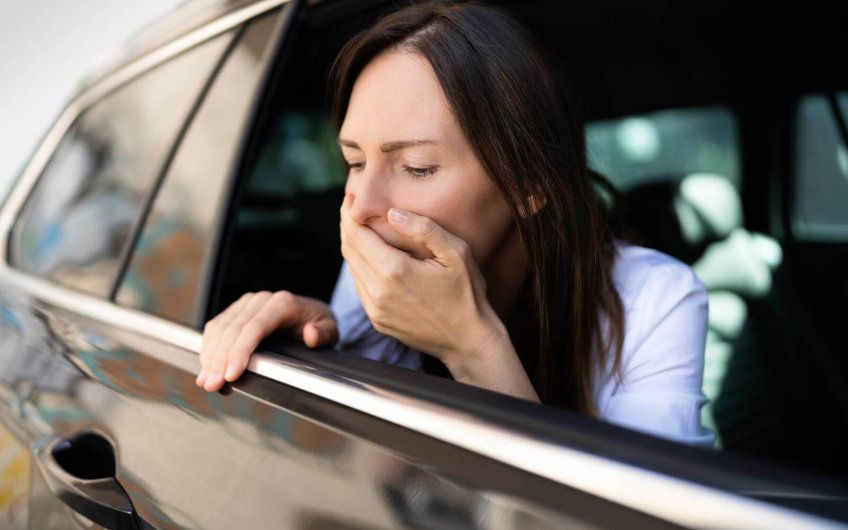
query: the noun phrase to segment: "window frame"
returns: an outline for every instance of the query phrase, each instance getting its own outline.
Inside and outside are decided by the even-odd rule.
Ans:
[[[225,73],[234,53],[243,45],[254,24],[266,17],[275,17],[267,34],[263,33],[262,51],[257,65],[258,81],[245,88],[244,95],[247,105],[247,115],[240,114],[233,124],[243,121],[243,128],[233,132],[235,139],[231,145],[235,146],[232,162],[223,171],[223,177],[220,186],[220,200],[212,217],[210,234],[204,240],[204,246],[197,272],[197,289],[192,317],[184,321],[151,312],[149,314],[200,330],[205,320],[207,301],[209,297],[209,286],[215,267],[222,212],[229,202],[229,193],[242,157],[244,137],[250,130],[251,122],[263,83],[269,72],[269,63],[279,32],[291,18],[290,11],[295,7],[284,2],[242,21],[224,55],[221,59],[200,100],[191,121],[187,122],[185,133],[175,151],[172,161],[180,157],[183,141],[190,137],[193,123],[204,116],[204,105],[209,97],[213,97],[218,83],[233,84],[234,79],[222,79],[220,74]],[[161,190],[169,178],[173,164],[169,164],[159,180],[157,187],[149,198],[144,216],[140,221],[131,250],[127,254],[121,272],[114,285],[110,298],[116,305],[146,312],[144,309],[121,303],[118,299],[127,274],[132,266],[137,247],[144,232]]]
[[[0,226],[7,226],[0,241],[1,259],[10,267],[22,273],[55,285],[99,299],[113,301],[128,262],[158,190],[185,135],[217,74],[243,28],[244,24],[226,28],[207,35],[189,35],[182,46],[170,46],[168,50],[158,50],[115,72],[74,97],[49,131],[33,157],[12,189],[0,215]],[[129,85],[145,75],[218,37],[224,36],[228,32],[232,33],[202,84],[197,96],[188,102],[189,109],[185,119],[179,125],[172,145],[168,147],[160,166],[140,203],[139,210],[117,257],[118,262],[106,296],[99,296],[33,273],[19,267],[11,260],[13,240],[12,234],[21,221],[20,215],[34,197],[46,170],[56,153],[58,148],[81,116],[90,109],[96,107],[103,99]]]
[[[114,279],[107,299],[115,303],[116,298],[127,272],[154,203],[165,180],[192,124],[193,124],[220,72],[233,50],[238,44],[247,26],[246,22],[230,30],[232,34],[222,54],[218,59],[205,82],[186,119],[182,125],[161,169],[154,182],[143,200],[141,210],[132,227],[119,259],[119,267]]]

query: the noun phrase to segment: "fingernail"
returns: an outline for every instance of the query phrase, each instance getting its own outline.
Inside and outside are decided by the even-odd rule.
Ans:
[[[389,215],[398,223],[402,223],[406,222],[408,218],[408,214],[406,211],[397,209],[392,207],[389,211]]]
[[[227,368],[224,376],[226,380],[231,380],[235,375],[236,369],[234,365],[229,365]]]
[[[196,379],[196,383],[199,385],[203,385],[205,381],[207,375],[207,371],[206,369],[202,369],[198,375]]]
[[[219,380],[221,377],[220,373],[216,372],[215,372],[211,374],[210,374],[204,386],[213,386],[218,384]]]

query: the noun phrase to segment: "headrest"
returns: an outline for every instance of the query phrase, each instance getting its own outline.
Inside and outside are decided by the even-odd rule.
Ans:
[[[635,243],[660,250],[691,264],[701,255],[709,244],[724,239],[735,229],[743,225],[741,200],[733,184],[722,175],[710,173],[694,173],[680,176],[659,176],[622,193],[622,215],[625,228],[624,237]]]

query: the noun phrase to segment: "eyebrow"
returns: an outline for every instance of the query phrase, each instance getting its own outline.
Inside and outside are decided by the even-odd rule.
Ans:
[[[436,145],[439,143],[435,140],[427,139],[418,139],[414,140],[407,140],[388,142],[385,143],[380,146],[380,150],[385,153],[410,147],[415,147],[425,145]],[[355,142],[339,138],[338,145],[346,147],[361,150],[360,146]]]

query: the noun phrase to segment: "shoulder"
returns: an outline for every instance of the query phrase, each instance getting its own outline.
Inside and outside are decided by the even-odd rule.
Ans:
[[[621,361],[625,386],[634,384],[644,377],[670,365],[702,365],[708,318],[708,298],[706,289],[690,266],[668,255],[655,250],[620,242],[617,246],[618,255],[614,267],[614,282],[622,302],[624,313],[624,337]],[[610,354],[599,390],[599,397],[621,391],[612,373],[612,358]]]
[[[596,389],[596,397],[602,417],[608,420],[688,443],[711,447],[714,434],[701,428],[699,408],[708,400],[701,391],[708,316],[707,291],[690,266],[664,253],[638,246],[620,243],[614,270],[614,280],[622,300],[625,316],[625,334],[621,360],[623,379],[620,384],[611,372],[611,357],[601,384]]]
[[[621,242],[617,242],[617,255],[614,267],[614,281],[625,308],[639,300],[649,299],[654,301],[671,300],[691,292],[700,292],[706,297],[706,289],[691,267],[673,257],[656,250]]]
[[[625,314],[625,358],[639,349],[640,344],[660,325],[668,322],[671,315],[676,315],[673,321],[706,327],[708,308],[707,290],[690,266],[664,253],[651,249],[619,242],[617,246],[617,256],[614,266],[614,283],[621,298]]]

